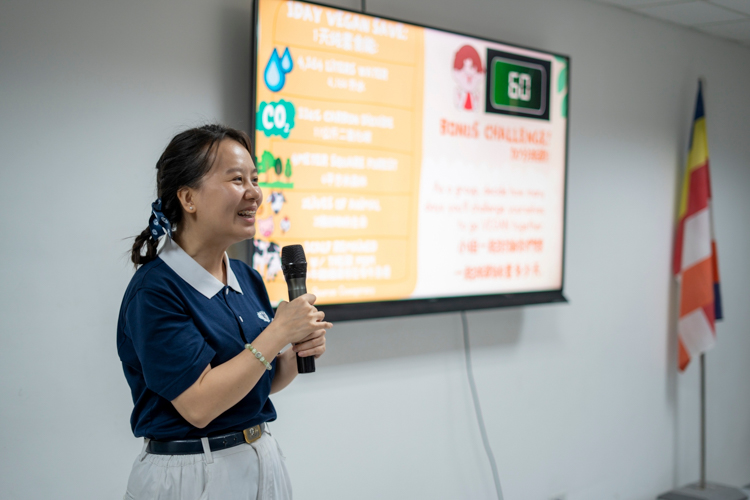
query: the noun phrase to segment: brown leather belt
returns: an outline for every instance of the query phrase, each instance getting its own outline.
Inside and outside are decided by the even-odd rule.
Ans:
[[[204,451],[201,439],[188,439],[184,440],[160,441],[150,440],[146,449],[148,453],[162,455],[179,455],[200,454],[204,453]],[[234,432],[222,435],[208,437],[209,447],[211,451],[216,451],[233,447],[245,443],[251,444],[262,436],[264,423],[238,432]]]

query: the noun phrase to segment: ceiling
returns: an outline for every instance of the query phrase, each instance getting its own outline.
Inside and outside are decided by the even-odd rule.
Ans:
[[[636,13],[693,29],[717,37],[734,41],[750,47],[750,0],[592,0],[599,3],[610,4]]]

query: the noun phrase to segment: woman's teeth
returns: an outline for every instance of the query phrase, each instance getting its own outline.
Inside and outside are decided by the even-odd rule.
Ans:
[[[255,212],[247,210],[243,211],[238,212],[238,216],[239,215],[243,217],[253,217],[255,216]]]

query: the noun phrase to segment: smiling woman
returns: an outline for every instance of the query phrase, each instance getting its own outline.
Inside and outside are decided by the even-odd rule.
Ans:
[[[247,146],[232,139],[226,139],[215,145],[214,165],[202,178],[198,187],[185,185],[177,189],[176,196],[184,213],[182,230],[174,234],[175,241],[205,267],[212,264],[217,265],[216,269],[206,268],[218,279],[222,279],[222,261],[210,258],[233,244],[253,237],[256,231],[255,220],[256,210],[262,202],[262,192],[258,184],[258,174]]]
[[[131,424],[135,437],[144,437],[144,448],[133,465],[125,498],[291,499],[291,486],[278,443],[268,431],[267,423],[276,419],[276,411],[268,396],[286,387],[297,375],[296,355],[320,357],[325,351],[325,332],[332,325],[324,320],[324,314],[314,307],[316,297],[308,293],[278,307],[275,317],[261,275],[241,261],[227,258],[226,248],[255,236],[255,214],[263,199],[247,134],[214,124],[179,133],[169,144],[156,165],[158,198],[153,204],[149,227],[135,239],[131,258],[137,269],[123,297],[117,331],[118,351],[134,402]],[[290,343],[294,347],[281,352]]]

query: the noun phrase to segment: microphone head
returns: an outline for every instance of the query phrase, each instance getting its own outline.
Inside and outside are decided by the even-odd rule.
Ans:
[[[305,254],[302,245],[289,245],[282,248],[281,257],[281,263],[283,272],[286,280],[294,278],[306,278],[307,264]]]

